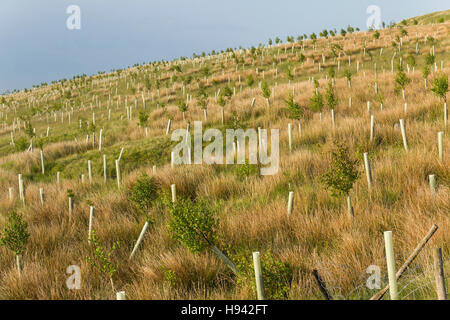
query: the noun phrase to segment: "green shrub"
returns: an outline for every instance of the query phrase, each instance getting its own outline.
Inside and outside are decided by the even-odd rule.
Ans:
[[[147,123],[149,117],[148,113],[142,110],[140,110],[139,113],[138,117],[139,121],[139,125],[140,127],[144,127]]]
[[[14,141],[15,147],[17,150],[22,152],[26,150],[29,146],[30,145],[30,141],[25,138],[26,137],[22,137],[24,136],[20,137]]]
[[[205,249],[214,245],[217,239],[216,229],[217,225],[217,221],[214,216],[213,212],[206,202],[202,200],[195,202],[189,199],[177,199],[176,203],[167,203],[171,216],[171,220],[169,223],[169,230],[173,239],[179,241],[193,253],[198,253],[204,251]]]
[[[321,181],[327,188],[331,190],[333,196],[348,195],[353,186],[354,182],[358,179],[359,175],[357,168],[358,160],[351,159],[348,148],[343,143],[336,141],[335,144],[336,148],[331,152],[331,164],[328,170],[321,177]]]
[[[28,225],[24,220],[23,222],[22,216],[14,211],[12,211],[7,218],[6,224],[3,230],[0,235],[0,245],[4,246],[15,254],[20,255],[24,253],[26,245],[30,236],[28,232]]]
[[[246,179],[251,176],[254,175],[258,175],[260,171],[259,168],[260,167],[256,164],[249,164],[248,159],[245,159],[245,163],[243,164],[237,164],[236,167],[237,174],[240,179]]]
[[[446,95],[449,90],[448,87],[448,79],[447,75],[443,74],[442,75],[437,77],[433,79],[432,86],[430,90],[441,99],[446,102]]]
[[[310,99],[310,109],[315,112],[321,112],[323,108],[323,98],[319,91],[315,91]]]
[[[287,110],[289,114],[289,118],[294,119],[301,119],[301,118],[303,115],[303,109],[294,99],[293,95],[291,94],[288,99],[285,99],[285,102],[287,106]]]
[[[435,56],[430,53],[426,55],[425,59],[426,65],[430,66],[434,64],[435,62]]]
[[[270,250],[260,255],[261,262],[261,266],[264,284],[265,294],[266,298],[270,300],[284,300],[288,298],[291,286],[293,270],[289,265],[274,257]],[[240,272],[236,282],[239,287],[245,287],[251,284],[254,290],[254,293],[256,297],[255,277],[252,256],[248,254],[244,255],[233,256],[233,260],[237,261],[236,265]]]
[[[335,109],[338,103],[338,99],[334,91],[334,90],[333,86],[331,82],[329,82],[327,90],[325,94],[325,99],[328,106],[331,110]]]
[[[99,239],[95,231],[96,230],[92,230],[91,235],[89,242],[92,250],[91,255],[86,257],[86,261],[95,269],[108,276],[110,280],[113,291],[115,291],[113,277],[117,271],[117,264],[113,260],[113,255],[119,246],[119,242],[114,242],[110,250],[108,251]]]
[[[158,199],[160,190],[160,185],[154,177],[150,177],[146,175],[142,175],[131,189],[131,194],[129,198],[143,214],[147,216],[147,220],[150,220],[148,216],[150,209],[154,206]]]

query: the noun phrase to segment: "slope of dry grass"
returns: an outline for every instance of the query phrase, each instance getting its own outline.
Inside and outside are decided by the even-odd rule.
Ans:
[[[241,178],[236,165],[188,165],[170,168],[170,151],[174,144],[165,134],[168,112],[173,120],[172,130],[188,125],[175,105],[176,98],[181,96],[182,86],[180,80],[171,82],[168,98],[162,85],[159,100],[155,86],[149,91],[143,85],[144,76],[167,79],[177,73],[162,65],[160,72],[149,66],[127,69],[118,81],[116,73],[93,77],[96,86],[71,83],[72,99],[61,99],[58,84],[8,96],[1,112],[7,128],[0,130],[0,226],[4,225],[6,214],[12,210],[20,212],[29,225],[30,240],[23,258],[24,264],[23,277],[18,275],[13,254],[0,246],[0,299],[114,299],[107,277],[92,269],[84,259],[92,250],[87,241],[89,203],[96,207],[94,226],[100,239],[109,247],[117,240],[121,243],[113,258],[119,267],[115,279],[115,288],[126,291],[129,299],[254,299],[253,281],[238,285],[236,278],[211,251],[195,255],[170,237],[167,227],[170,216],[166,210],[153,210],[154,220],[135,258],[129,262],[128,258],[145,220],[129,201],[129,190],[142,173],[155,177],[166,192],[176,183],[178,197],[204,198],[215,207],[221,248],[226,249],[231,256],[251,256],[252,251],[271,252],[276,258],[290,266],[293,278],[289,286],[289,299],[320,299],[321,295],[310,272],[317,267],[337,298],[364,299],[376,291],[365,288],[366,268],[371,265],[381,266],[384,285],[386,281],[383,231],[393,230],[397,268],[404,261],[433,224],[438,224],[439,230],[400,282],[402,299],[435,299],[431,247],[442,247],[446,273],[450,275],[450,185],[449,126],[444,126],[443,103],[425,87],[420,70],[431,45],[423,42],[426,34],[439,40],[436,49],[438,71],[431,74],[430,79],[441,73],[449,74],[449,23],[435,25],[405,27],[410,36],[403,39],[402,57],[414,54],[416,33],[420,43],[420,55],[416,55],[417,67],[406,74],[413,80],[406,90],[407,112],[401,95],[394,94],[394,74],[390,73],[393,41],[399,29],[382,30],[380,40],[374,41],[371,32],[318,40],[316,51],[307,40],[304,55],[309,59],[301,66],[297,61],[301,46],[297,43],[293,54],[289,45],[267,49],[262,67],[258,58],[253,61],[250,54],[245,55],[246,67],[237,71],[231,55],[226,61],[224,55],[181,63],[183,76],[191,74],[206,84],[199,65],[203,61],[216,74],[209,77],[207,87],[211,98],[204,127],[229,128],[236,124],[243,128],[280,128],[280,169],[277,175],[261,177],[256,174]],[[328,80],[324,77],[330,66],[337,68],[328,43],[340,43],[346,52],[352,51],[351,62],[342,54],[335,87],[340,102],[336,109],[336,128],[332,126],[329,108],[324,108],[321,121],[318,113],[306,111],[300,135],[295,121],[287,117],[284,100],[294,89],[296,102],[306,107],[314,89],[311,77],[320,80],[319,92],[324,93]],[[345,143],[355,158],[359,159],[361,176],[351,192],[355,213],[353,218],[347,217],[345,199],[332,197],[318,180],[329,164],[329,152],[335,139]],[[9,145],[11,130],[17,138],[24,135],[23,128],[13,130],[12,120],[20,115],[30,114],[29,104],[37,108],[62,103],[64,118],[55,122],[51,111],[48,123],[44,113],[32,115],[31,121],[40,138],[50,126],[50,135],[44,149],[47,168],[44,177],[40,172],[39,150],[20,152]],[[236,85],[237,93],[225,108],[225,125],[221,125],[220,108],[214,100],[214,91],[228,83],[228,76]],[[86,133],[79,129],[78,118],[91,121],[93,111],[96,118],[96,132],[103,127],[104,141],[102,152],[92,146],[92,137],[86,142]],[[185,90],[194,97],[187,113],[187,121],[203,120],[203,112],[196,104],[197,80],[193,81]],[[68,290],[66,268],[70,265],[80,265],[82,274],[82,290]],[[369,193],[362,161],[363,152],[369,152],[375,188]],[[275,91],[269,108],[257,87],[263,71],[265,79]],[[149,112],[148,132],[136,125],[143,92]],[[113,165],[123,146],[123,187],[118,191]],[[18,200],[17,173],[24,174],[26,190],[25,206]],[[410,152],[404,151],[398,120],[405,119]],[[377,63],[377,82],[384,99],[382,111],[374,93],[374,63]],[[75,208],[70,222],[68,216],[66,189],[75,192]],[[139,101],[138,111],[133,109],[133,120],[126,120],[125,96],[134,108],[134,97]],[[444,131],[444,161],[439,161],[437,151],[437,134]],[[432,198],[427,180],[429,174],[435,174],[438,182],[437,195]],[[296,68],[296,75],[290,83],[282,69],[287,60]],[[289,190],[295,193],[294,212],[287,217],[287,202]],[[102,154],[107,154],[109,179],[103,183]],[[288,122],[294,127],[293,152],[288,149]],[[344,68],[350,68],[354,74],[351,89],[343,75]],[[87,181],[87,159],[92,161],[94,172],[93,183]],[[369,141],[370,114],[375,116],[375,137]],[[317,72],[322,50],[328,56],[321,72]],[[251,73],[256,83],[251,89],[244,83]],[[276,75],[272,59],[275,54],[281,61]],[[39,187],[44,189],[46,201],[42,206],[39,200]],[[157,101],[168,103],[166,112],[157,106]],[[7,196],[10,186],[15,192],[12,202]],[[62,183],[56,184],[56,172],[61,172]],[[363,40],[372,57],[363,54]],[[107,107],[110,95],[111,120],[109,122]],[[134,73],[141,77],[136,83],[131,80]],[[137,91],[126,90],[128,81]],[[360,61],[360,71],[356,75],[356,61]],[[252,98],[256,97],[255,107],[250,108]],[[85,184],[80,181],[80,174],[85,174]],[[371,111],[367,111],[367,101],[371,101]],[[70,125],[67,120],[73,106]],[[212,79],[220,83],[213,86]]]

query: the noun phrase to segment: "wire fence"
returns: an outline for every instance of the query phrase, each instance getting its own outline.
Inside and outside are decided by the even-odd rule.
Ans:
[[[326,288],[334,300],[367,300],[384,288],[389,284],[387,273],[381,269],[376,286],[369,286],[368,281],[371,274],[367,273],[359,268],[343,264],[326,263],[318,266],[318,270]],[[437,298],[435,277],[432,268],[425,268],[425,265],[417,264],[408,268],[398,281],[398,294],[400,300],[428,300]],[[360,274],[359,276],[350,280],[341,281],[331,270],[337,267],[342,269],[350,275]],[[449,289],[450,276],[447,271],[445,278],[446,287],[448,293]],[[444,260],[444,266],[450,266],[450,259]],[[382,299],[389,299],[389,292],[386,292]]]

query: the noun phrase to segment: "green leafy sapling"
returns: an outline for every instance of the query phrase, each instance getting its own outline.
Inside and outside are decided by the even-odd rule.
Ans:
[[[254,83],[254,79],[252,75],[249,75],[247,79],[247,86],[251,88],[252,87]]]
[[[193,201],[189,199],[177,199],[177,202],[170,202],[166,200],[170,212],[171,218],[169,225],[169,231],[173,239],[179,241],[188,249],[194,253],[199,253],[204,251],[209,248],[213,250],[235,273],[239,273],[236,267],[216,246],[218,237],[217,232],[218,222],[214,216],[214,212],[204,200]]]
[[[7,218],[6,224],[0,235],[0,245],[4,246],[11,251],[16,255],[16,259],[19,276],[22,272],[22,265],[21,258],[25,250],[29,237],[28,228],[28,224],[23,220],[22,216],[14,211],[12,211]]]
[[[291,119],[295,119],[300,120],[303,115],[303,109],[294,99],[293,95],[291,94],[288,99],[285,99],[286,107],[287,105],[287,110]]]
[[[206,121],[206,117],[207,107],[209,102],[209,98],[208,94],[205,89],[203,85],[200,85],[199,87],[199,91],[197,96],[197,100],[198,104],[203,111],[204,109],[205,119]]]
[[[146,218],[146,221],[150,222],[153,220],[149,215],[150,210],[157,204],[159,198],[160,186],[159,182],[153,177],[143,174],[137,181],[134,186],[130,190],[130,194],[129,198],[141,212]]]
[[[405,98],[405,91],[406,87],[410,82],[411,84],[411,79],[406,75],[404,71],[400,69],[401,70],[398,70],[395,80],[396,86],[397,89],[401,89],[403,94],[403,98]]]
[[[432,82],[432,87],[429,89],[444,102],[446,102],[446,97],[448,90],[449,92],[448,83],[448,79],[447,75],[443,74],[440,76],[435,77]]]
[[[425,61],[426,65],[431,66],[435,63],[435,56],[430,53],[428,53],[425,58]]]
[[[267,83],[267,82],[264,81],[261,86],[262,94],[265,99],[266,99],[268,107],[269,105],[270,107],[270,101],[271,91]]]
[[[313,96],[311,97],[309,102],[310,102],[309,106],[312,111],[321,113],[323,108],[324,103],[323,102],[323,98],[321,94],[318,90],[316,90],[313,92]]]
[[[350,89],[351,85],[352,74],[351,71],[348,69],[346,69],[344,72],[344,76],[346,77],[348,86]]]
[[[331,82],[329,82],[328,87],[325,94],[325,99],[328,106],[331,110],[334,110],[338,103],[339,102],[333,86]]]
[[[180,112],[182,112],[183,120],[185,120],[185,113],[188,109],[188,106],[186,102],[182,99],[180,99],[179,101],[178,99],[177,105]]]
[[[113,292],[116,292],[113,278],[117,271],[118,266],[113,259],[113,255],[119,246],[119,242],[114,242],[109,252],[101,242],[97,235],[95,230],[92,230],[91,237],[89,240],[90,246],[92,250],[91,255],[86,257],[86,261],[95,269],[101,272],[100,273],[105,275],[109,278],[110,282]]]
[[[359,176],[359,172],[357,168],[358,161],[351,158],[347,147],[341,142],[335,140],[335,148],[331,153],[331,163],[327,171],[321,176],[320,181],[325,185],[327,189],[331,190],[332,195],[336,197],[343,196],[347,197],[348,210],[351,215],[353,211],[350,198],[350,192]]]
[[[139,113],[138,117],[139,121],[139,125],[141,128],[146,126],[149,116],[149,114],[143,110],[140,110]]]
[[[427,85],[428,77],[430,73],[430,68],[428,64],[425,64],[422,70],[422,77],[424,78],[425,88],[426,89],[427,89]]]

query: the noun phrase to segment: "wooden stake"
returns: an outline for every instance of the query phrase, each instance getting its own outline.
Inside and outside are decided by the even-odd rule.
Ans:
[[[333,300],[333,299],[326,286],[324,281],[323,280],[320,276],[317,269],[313,269],[313,274],[315,278],[321,292],[327,300]]]
[[[447,296],[445,282],[444,272],[443,265],[442,252],[441,248],[435,248],[433,252],[434,264],[434,271],[436,284],[436,288],[439,301],[440,300],[447,300]]]

